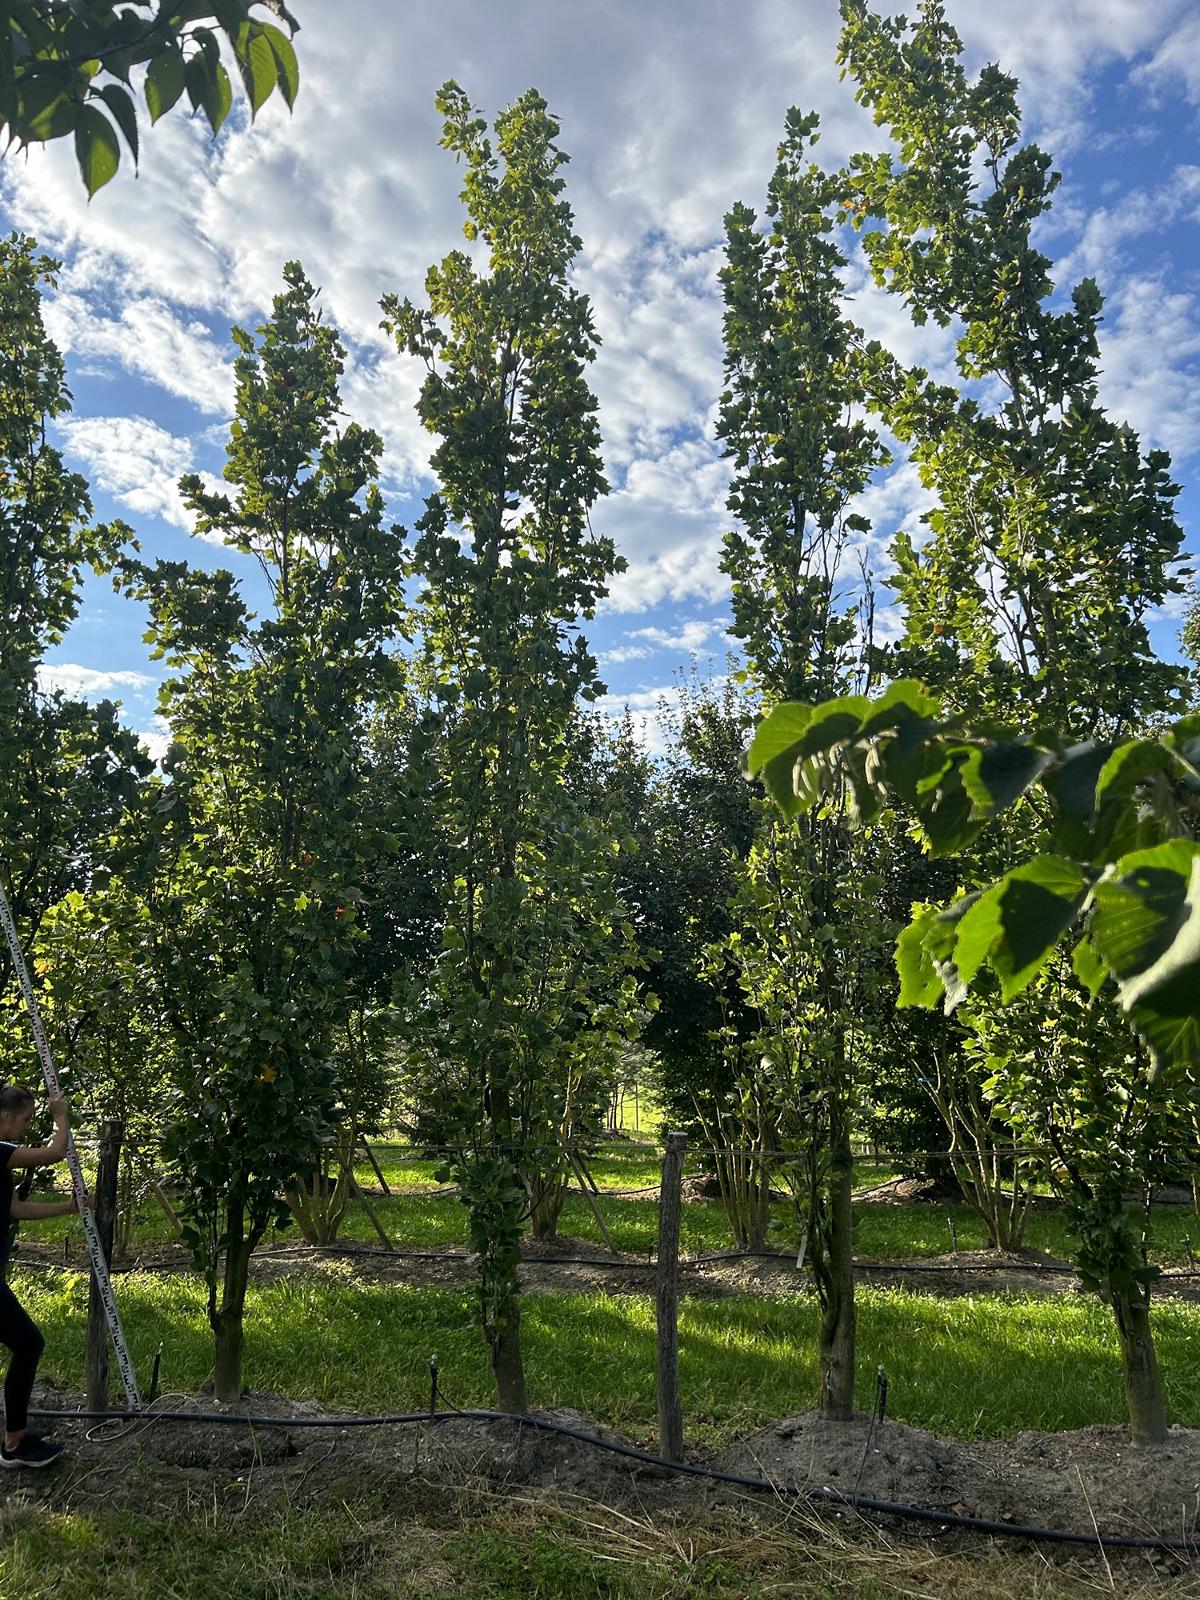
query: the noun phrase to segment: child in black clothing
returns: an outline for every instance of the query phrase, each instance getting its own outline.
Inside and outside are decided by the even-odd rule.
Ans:
[[[0,1342],[10,1348],[12,1358],[4,1384],[5,1432],[0,1454],[0,1467],[46,1467],[62,1453],[62,1447],[29,1432],[26,1427],[28,1406],[38,1362],[45,1344],[42,1335],[3,1278],[12,1232],[11,1221],[67,1214],[78,1210],[75,1198],[51,1202],[32,1202],[15,1196],[13,1172],[19,1169],[51,1165],[65,1159],[68,1141],[68,1102],[61,1098],[48,1102],[56,1127],[51,1141],[46,1146],[29,1146],[21,1143],[33,1120],[36,1102],[30,1091],[16,1084],[0,1088]]]

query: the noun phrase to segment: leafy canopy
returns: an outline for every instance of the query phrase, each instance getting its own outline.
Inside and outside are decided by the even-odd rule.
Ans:
[[[291,39],[299,25],[282,0],[140,0],[118,5],[109,0],[9,0],[0,11],[0,133],[6,133],[10,149],[72,135],[82,180],[90,197],[116,174],[120,161],[119,133],[136,165],[139,158],[138,116],[134,93],[136,71],[152,125],[186,94],[194,112],[202,112],[216,136],[233,106],[232,83],[222,59],[222,41],[230,48],[253,117],[276,89],[291,109],[299,88],[298,66]],[[251,15],[256,5],[272,14],[284,27]]]

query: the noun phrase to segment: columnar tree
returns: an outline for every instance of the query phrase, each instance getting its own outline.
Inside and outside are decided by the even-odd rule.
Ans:
[[[1181,536],[1167,454],[1144,448],[1134,432],[1108,415],[1097,398],[1102,293],[1090,278],[1074,286],[1068,306],[1055,305],[1049,262],[1033,243],[1033,230],[1051,207],[1059,178],[1038,146],[1022,143],[1016,81],[991,64],[970,80],[961,65],[961,44],[939,0],[923,0],[915,25],[874,15],[863,0],[844,0],[840,58],[864,103],[890,133],[896,153],[862,155],[851,161],[848,203],[874,280],[901,299],[916,323],[957,324],[957,384],[941,383],[880,353],[873,372],[872,403],[907,448],[937,500],[921,544],[903,532],[892,547],[904,630],[890,665],[930,686],[948,706],[979,718],[1053,728],[1065,738],[1113,737],[1146,727],[1183,706],[1185,674],[1154,655],[1147,630],[1150,611],[1182,588]],[[954,1137],[966,1136],[985,1165],[993,1126],[980,1076],[962,1056],[957,1029],[947,1032],[940,1096]],[[1027,801],[980,845],[964,880],[986,883],[1041,825],[1036,808]],[[1005,1197],[994,1183],[982,1207],[1002,1222]],[[986,996],[964,1019],[968,1033],[986,1024]]]
[[[399,540],[385,525],[376,475],[381,440],[355,423],[342,424],[338,380],[345,359],[336,332],[322,321],[315,291],[294,262],[259,338],[236,328],[236,404],[224,474],[233,494],[211,492],[194,476],[182,482],[198,531],[256,562],[268,587],[269,611],[260,621],[247,609],[231,572],[195,570],[179,562],[124,562],[123,582],[151,611],[150,643],[172,670],[160,697],[172,738],[139,886],[149,912],[142,956],[169,1027],[179,1112],[166,1134],[165,1151],[183,1182],[185,1235],[207,1280],[218,1398],[231,1401],[240,1393],[244,1302],[250,1254],[270,1224],[287,1221],[284,1193],[312,1175],[339,1091],[335,1050],[352,1004],[363,866],[391,841],[359,823],[365,719],[395,677],[392,643],[402,623]]]
[[[938,383],[878,352],[871,397],[938,497],[919,548],[908,533],[897,537],[895,579],[905,630],[892,664],[897,673],[919,677],[950,706],[978,715],[1042,720],[1065,736],[1125,733],[1180,704],[1182,670],[1155,657],[1148,635],[1148,615],[1185,584],[1179,565],[1182,539],[1166,452],[1144,451],[1134,430],[1110,417],[1097,398],[1102,293],[1091,278],[1074,287],[1069,309],[1053,307],[1049,260],[1033,244],[1032,231],[1051,206],[1060,177],[1037,144],[1022,144],[1016,81],[990,64],[971,82],[961,64],[962,45],[938,0],[922,0],[916,25],[874,15],[863,0],[844,0],[840,57],[861,101],[889,131],[899,154],[858,155],[850,164],[849,205],[875,282],[900,298],[916,323],[961,324],[955,352],[960,385]]]
[[[888,455],[864,417],[863,340],[844,315],[843,257],[834,236],[840,215],[841,184],[810,160],[818,118],[791,110],[768,193],[768,230],[741,204],[727,216],[727,264],[721,273],[725,302],[725,379],[717,430],[735,466],[729,503],[739,525],[725,537],[724,569],[732,578],[735,635],[743,639],[749,674],[767,704],[798,696],[826,697],[850,687],[862,655],[860,609],[845,598],[847,546],[870,526],[851,506]],[[819,1344],[822,1413],[835,1418],[852,1414],[854,1387],[854,1321],[851,1224],[851,1124],[854,1095],[853,1016],[861,1009],[862,955],[857,934],[846,937],[846,923],[858,921],[846,891],[863,875],[851,865],[848,837],[836,801],[811,818],[792,825],[769,813],[750,857],[734,938],[727,946],[745,998],[759,1018],[760,1037],[750,1042],[751,1071],[764,1079],[752,1100],[772,1099],[775,1137],[802,1143],[806,1153],[800,1190],[809,1254],[822,1304]]]
[[[1028,1119],[1056,1150],[1056,1181],[1073,1203],[1081,1271],[1112,1308],[1120,1345],[1132,1439],[1139,1446],[1167,1439],[1164,1401],[1149,1319],[1149,1291],[1155,1272],[1123,1210],[1124,1182],[1153,1183],[1194,1112],[1194,1076],[1200,1064],[1200,951],[1196,910],[1200,877],[1200,717],[1193,713],[1157,737],[1070,743],[1049,732],[1018,737],[958,715],[947,717],[919,685],[901,679],[876,701],[853,695],[815,706],[785,702],[763,720],[750,751],[750,763],[787,814],[804,813],[822,794],[850,789],[857,818],[869,822],[896,801],[913,809],[931,852],[948,855],[971,846],[987,826],[1033,794],[1040,826],[1028,834],[1019,865],[943,906],[919,907],[896,947],[904,1005],[959,1007],[970,995],[1022,1002],[1034,983],[1068,986],[1031,1015],[1023,1005],[990,1066],[1002,1112],[1018,1127]],[[1101,1007],[1098,1026],[1088,1015],[1087,997]],[[1125,1040],[1118,1016],[1137,1034]]]
[[[495,147],[460,86],[448,82],[438,94],[446,147],[465,163],[466,237],[482,249],[453,252],[428,272],[426,308],[390,297],[383,302],[386,329],[427,368],[418,410],[439,442],[431,460],[438,485],[417,525],[413,565],[421,581],[419,625],[432,686],[431,759],[439,778],[438,806],[447,871],[442,954],[416,1004],[425,1059],[441,1087],[441,1116],[479,1260],[480,1312],[502,1407],[520,1412],[526,1406],[516,1269],[532,1192],[561,1159],[556,1152],[582,1080],[615,1064],[634,989],[611,873],[611,847],[568,790],[569,737],[578,701],[598,695],[595,663],[579,631],[619,566],[611,541],[591,533],[588,510],[605,491],[593,397],[585,379],[597,342],[588,301],[569,281],[579,243],[564,188],[558,125],[535,90],[523,95],[495,119]]]

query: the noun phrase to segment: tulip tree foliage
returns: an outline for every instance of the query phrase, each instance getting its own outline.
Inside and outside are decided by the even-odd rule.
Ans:
[[[571,1107],[601,1104],[634,1006],[629,941],[612,884],[612,842],[583,814],[566,781],[578,701],[599,693],[594,660],[579,632],[620,564],[610,541],[590,532],[588,510],[605,491],[594,400],[584,376],[597,344],[588,300],[568,282],[579,242],[564,189],[557,123],[532,89],[496,117],[493,142],[459,86],[448,82],[436,99],[445,120],[443,142],[464,164],[465,235],[478,249],[451,253],[427,275],[428,307],[386,298],[384,327],[426,368],[418,414],[439,441],[431,462],[438,485],[417,525],[413,565],[420,580],[418,623],[433,691],[427,757],[434,774],[445,872],[443,951],[415,1004],[418,1033],[438,1098],[438,1119],[469,1214],[471,1246],[478,1259],[481,1316],[502,1408],[526,1409],[516,1271],[533,1191],[560,1160],[555,1147],[587,1127]]]
[[[727,262],[721,273],[725,304],[725,382],[717,430],[734,465],[729,505],[739,523],[726,537],[723,567],[733,581],[734,634],[744,641],[750,677],[766,700],[835,694],[851,685],[860,654],[858,608],[843,598],[850,545],[870,527],[850,506],[888,456],[864,416],[863,341],[843,313],[843,256],[836,241],[841,183],[811,160],[818,118],[791,110],[769,189],[765,231],[750,208],[738,204],[727,217]],[[835,1418],[852,1415],[854,1400],[854,1327],[850,1137],[854,1092],[853,1017],[859,1001],[859,953],[830,938],[831,928],[854,915],[847,892],[860,877],[849,865],[849,839],[836,804],[796,824],[768,817],[749,859],[725,954],[761,1027],[750,1047],[752,1084],[737,1090],[761,1123],[764,1099],[772,1102],[770,1147],[787,1142],[807,1152],[800,1198],[808,1252],[823,1307],[819,1341],[822,1413]]]
[[[333,1055],[353,1000],[363,868],[392,841],[359,823],[363,723],[396,671],[390,647],[402,622],[399,539],[385,524],[376,476],[381,440],[353,422],[343,425],[338,381],[345,357],[335,331],[323,323],[312,287],[294,262],[259,337],[235,328],[236,405],[224,471],[231,493],[209,492],[195,476],[181,483],[198,532],[259,563],[269,588],[271,607],[260,621],[247,610],[234,575],[165,561],[123,563],[123,586],[151,609],[150,643],[172,672],[160,695],[172,737],[142,876],[128,880],[147,906],[142,953],[151,998],[167,1029],[178,1110],[166,1132],[165,1154],[182,1181],[185,1236],[208,1283],[217,1394],[228,1401],[240,1393],[244,1301],[250,1253],[269,1226],[287,1221],[286,1193],[311,1176],[339,1089]]]
[[[139,158],[139,123],[135,94],[142,96],[152,125],[186,95],[193,111],[204,115],[215,137],[233,106],[232,82],[222,56],[224,47],[230,52],[253,117],[276,89],[290,109],[300,86],[292,38],[299,25],[281,0],[136,0],[121,5],[109,0],[7,0],[0,12],[0,135],[17,148],[72,136],[82,180],[90,198],[118,172],[122,139],[136,166]]]
[[[1073,1116],[1052,1120],[1052,1101],[1062,1086],[1043,1081],[1045,1048],[997,1052],[998,1091],[1009,1113],[1058,1139],[1061,1170],[1076,1168],[1084,1211],[1079,1265],[1113,1307],[1120,1336],[1133,1435],[1139,1443],[1165,1438],[1165,1418],[1148,1317],[1149,1270],[1122,1217],[1119,1179],[1134,1170],[1130,1129],[1115,1112],[1114,1083],[1135,1100],[1127,1115],[1145,1127],[1156,1102],[1166,1120],[1137,1137],[1160,1153],[1192,1101],[1200,1048],[1200,714],[1188,716],[1157,736],[1067,743],[1044,734],[1021,737],[942,713],[936,700],[912,681],[900,680],[875,701],[852,695],[813,706],[785,702],[762,721],[748,759],[786,815],[804,814],[831,792],[848,791],[858,820],[870,823],[889,805],[903,804],[917,818],[932,854],[968,851],[988,824],[1026,802],[1037,822],[1026,857],[997,879],[942,906],[919,907],[896,947],[903,1005],[959,1007],[970,997],[1007,1003],[1026,995],[1056,951],[1065,948],[1075,980],[1097,1005],[1115,1005],[1137,1036],[1105,1065],[1095,1051],[1066,1051],[1075,1064]],[[1051,994],[1047,1028],[1080,1027],[1081,1006]]]
[[[103,570],[115,559],[125,529],[93,526],[86,482],[67,470],[47,436],[51,423],[71,410],[61,355],[43,329],[39,288],[53,285],[56,262],[38,254],[34,240],[15,234],[0,243],[0,597],[0,874],[22,937],[31,942],[46,911],[62,897],[84,886],[104,853],[106,837],[136,799],[150,764],[131,733],[121,727],[116,706],[107,700],[95,706],[43,688],[38,673],[46,651],[61,641],[77,612],[85,569]],[[0,946],[0,990],[8,990],[4,1025],[19,1058],[36,1075],[32,1041],[11,975],[8,950]]]

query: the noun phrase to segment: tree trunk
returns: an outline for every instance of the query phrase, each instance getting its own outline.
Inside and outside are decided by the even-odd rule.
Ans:
[[[1148,1302],[1137,1290],[1110,1293],[1110,1301],[1115,1317],[1122,1358],[1124,1383],[1132,1443],[1136,1446],[1151,1446],[1165,1443],[1168,1434],[1162,1385],[1153,1341]]]
[[[820,1377],[819,1411],[822,1417],[832,1420],[849,1420],[854,1414],[855,1368],[855,1314],[853,1265],[852,1197],[853,1169],[848,1111],[840,1089],[833,1089],[830,1120],[830,1169],[828,1181],[829,1231],[827,1273],[818,1338]]]
[[[524,1415],[527,1410],[526,1389],[520,1333],[520,1302],[516,1293],[510,1293],[495,1323],[487,1330],[491,1364],[496,1386],[498,1410]]]
[[[556,1237],[559,1219],[567,1191],[566,1180],[561,1173],[543,1174],[534,1180],[532,1187],[536,1197],[530,1207],[530,1230],[533,1239],[552,1239]]]
[[[220,1306],[210,1306],[210,1321],[215,1339],[214,1390],[216,1399],[223,1404],[236,1404],[242,1396],[242,1363],[244,1336],[244,1305],[253,1243],[251,1239],[236,1237],[226,1249]]]

